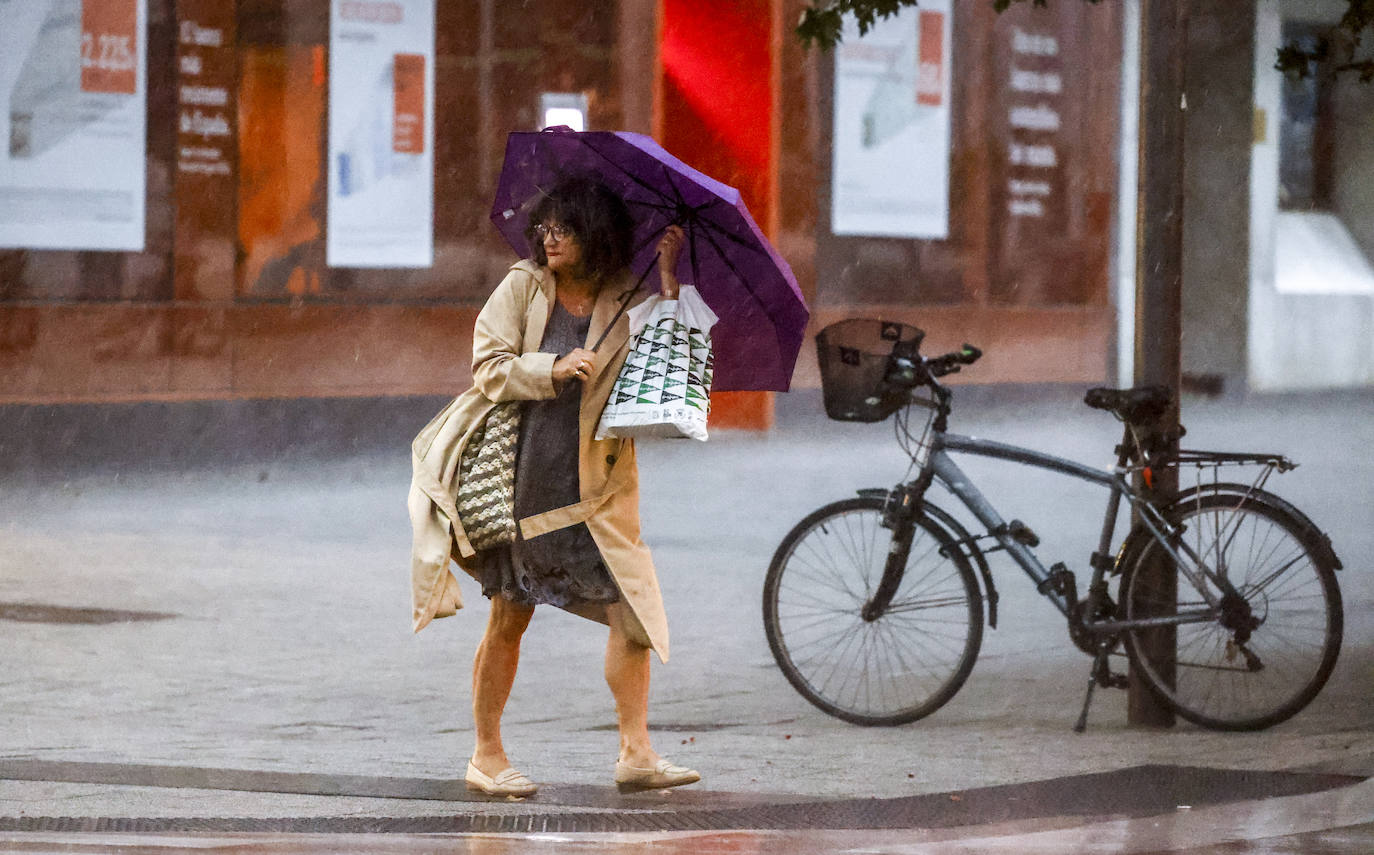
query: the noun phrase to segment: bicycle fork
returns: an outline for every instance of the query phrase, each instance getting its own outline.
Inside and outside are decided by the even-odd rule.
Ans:
[[[914,516],[919,503],[919,496],[925,491],[917,485],[909,485],[889,494],[887,505],[884,510],[883,525],[893,532],[881,579],[878,586],[861,610],[861,617],[867,622],[876,621],[885,614],[901,583],[915,533]]]

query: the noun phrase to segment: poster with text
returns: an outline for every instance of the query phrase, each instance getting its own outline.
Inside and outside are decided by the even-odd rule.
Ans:
[[[329,81],[329,189],[326,263],[338,267],[427,267],[433,263],[433,91],[435,29],[434,0],[332,0]]]
[[[146,116],[146,0],[0,0],[0,248],[142,251],[145,238]]]
[[[850,18],[835,56],[832,198],[832,230],[833,234],[943,239],[948,236],[949,202],[951,35],[951,0],[922,0],[920,5],[878,22],[860,39],[857,26]]]

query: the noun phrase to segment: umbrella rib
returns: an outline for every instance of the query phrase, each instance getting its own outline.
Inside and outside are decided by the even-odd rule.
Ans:
[[[627,204],[651,209],[667,213],[675,212],[678,206],[665,202],[660,202],[648,201],[630,198],[626,198],[622,196]]]
[[[705,217],[702,212],[711,207],[725,204],[725,200],[714,194],[704,202],[698,205],[688,205],[673,177],[680,175],[669,168],[668,164],[660,162],[660,166],[664,171],[667,182],[673,189],[678,201],[675,210],[675,221],[679,224],[694,222],[731,239],[739,245],[757,250],[753,244],[743,240],[732,234],[730,230],[723,225]]]
[[[665,162],[657,161],[663,170],[668,185],[673,191],[671,195],[648,183],[613,159],[594,145],[585,136],[579,141],[603,160],[641,187],[658,196],[663,201],[659,202],[622,197],[627,203],[649,208],[667,214],[671,214],[675,223],[680,224],[684,221],[681,215],[686,211],[693,215],[684,222],[705,221],[699,215],[701,210],[720,200],[713,198],[699,206],[688,206],[673,178],[674,172]],[[635,249],[636,254],[658,236],[658,231],[652,231],[639,244]],[[695,277],[697,269],[695,258],[695,247],[689,240],[689,245],[692,255],[692,265]]]
[[[674,179],[675,172],[665,163],[660,161],[660,165],[664,172],[665,178],[677,197],[678,206],[675,211],[675,220],[682,222],[695,222],[709,228],[715,229],[719,233],[735,240],[739,245],[752,247],[752,245],[738,238],[722,225],[708,219],[702,215],[702,210],[724,202],[719,196],[714,194],[703,203],[696,206],[688,205]],[[720,252],[719,246],[716,251]]]
[[[667,194],[645,181],[637,175],[627,169],[591,143],[590,139],[584,136],[578,138],[580,142],[598,156],[631,180],[646,190],[668,201],[673,201]],[[674,186],[675,193],[677,188]]]
[[[666,164],[660,163],[665,173],[666,179],[678,201],[674,204],[666,193],[659,193],[667,200],[663,203],[641,202],[634,200],[638,203],[672,215],[673,224],[691,223],[692,219],[701,219],[697,217],[683,221],[679,214],[684,210],[696,214],[703,207],[709,205],[711,201],[702,206],[688,206],[682,197],[680,191],[673,180],[673,173]],[[660,232],[656,229],[648,232],[645,237],[635,249],[636,254],[659,236]],[[691,239],[689,229],[689,248],[694,252]],[[693,262],[694,276],[696,268]]]
[[[700,215],[702,210],[715,204],[719,201],[714,199],[702,205],[694,206],[677,206],[632,200],[626,202],[648,207],[666,213],[689,212],[692,216],[672,218],[673,224],[690,226],[694,224],[714,230],[719,234],[732,240],[740,246],[757,250],[754,245],[735,236],[722,226]],[[633,250],[636,254],[658,237],[659,231],[651,231],[641,238]]]
[[[717,231],[741,245],[750,246],[732,234],[721,225],[710,221],[700,215],[700,208],[685,205],[685,201],[673,178],[673,173],[666,163],[662,164],[668,183],[683,204],[683,208],[695,215],[687,221],[689,238],[688,243],[689,255],[694,285],[701,286],[697,254],[697,242],[694,238],[695,226],[701,226],[701,234],[711,245],[722,262],[744,287],[746,291],[766,316],[768,313],[767,308],[750,283],[742,274],[715,238],[711,231]],[[700,207],[706,207],[720,200],[715,196]]]
[[[740,272],[733,262],[708,231],[703,234],[711,244],[724,264],[744,287],[746,291],[766,317],[769,313],[767,307],[746,278]],[[774,327],[772,332],[780,348],[784,346],[779,334],[778,329]],[[700,282],[695,283],[699,286]]]
[[[557,180],[563,180],[567,176],[560,158],[555,157],[551,146],[538,145],[536,150],[543,161],[546,169],[550,170],[555,175]],[[547,196],[548,190],[535,181],[535,187],[538,192],[538,197],[527,198],[520,206],[523,211],[536,198],[543,198]]]
[[[699,220],[717,234],[729,240],[739,247],[748,249],[766,256],[766,251],[757,243],[748,241],[738,236],[717,222],[701,216]]]
[[[616,161],[596,146],[586,137],[579,137],[579,142],[618,171],[641,187],[664,200],[661,204],[639,200],[627,199],[627,201],[664,211],[671,211],[675,214],[680,214],[685,210],[694,215],[692,218],[731,240],[736,245],[766,254],[759,246],[738,237],[722,226],[699,215],[703,209],[724,202],[717,196],[698,206],[687,206],[679,188],[673,178],[676,173],[663,161],[657,161],[663,170],[668,184],[674,192],[671,196],[641,178]]]
[[[703,234],[705,238],[712,246],[723,263],[733,274],[763,311],[767,315],[767,308],[755,291],[747,278],[743,276],[732,260],[715,240],[715,236],[708,231],[704,231]]]

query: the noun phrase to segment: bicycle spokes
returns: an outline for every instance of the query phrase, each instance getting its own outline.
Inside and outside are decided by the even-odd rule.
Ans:
[[[1199,724],[1222,729],[1258,729],[1286,719],[1307,704],[1328,678],[1339,650],[1342,622],[1339,590],[1329,563],[1309,546],[1311,539],[1302,522],[1259,500],[1236,501],[1236,496],[1212,495],[1185,504],[1171,522],[1186,532],[1180,553],[1212,557],[1196,571],[1169,560],[1157,543],[1150,542],[1132,561],[1122,578],[1123,618],[1128,621],[1197,613],[1207,614],[1209,619],[1175,623],[1173,643],[1154,644],[1146,629],[1126,632],[1128,653],[1146,681],[1177,713]],[[1217,583],[1218,602],[1207,610],[1193,582]]]
[[[974,573],[947,534],[926,520],[907,521],[900,536],[884,525],[883,499],[872,497],[834,503],[803,520],[782,543],[765,580],[764,617],[769,643],[784,674],[803,696],[826,712],[859,724],[895,724],[926,716],[952,697],[971,670],[982,637],[982,603]]]

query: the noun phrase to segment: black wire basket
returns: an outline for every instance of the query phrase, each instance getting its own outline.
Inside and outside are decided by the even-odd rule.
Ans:
[[[895,354],[915,358],[924,332],[916,327],[899,323],[865,319],[850,319],[831,324],[817,334],[816,341],[825,410],[828,417],[839,421],[870,422],[883,421],[910,401],[910,387],[888,382]]]

